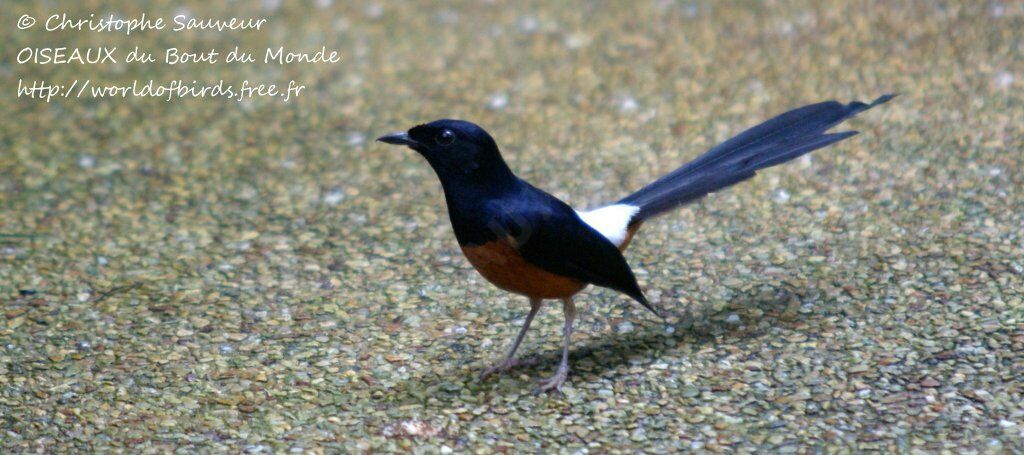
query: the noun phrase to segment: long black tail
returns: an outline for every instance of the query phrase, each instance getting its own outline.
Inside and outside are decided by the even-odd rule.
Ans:
[[[697,158],[619,201],[621,203],[639,207],[639,211],[633,218],[634,222],[650,218],[719,190],[741,182],[754,176],[756,171],[792,160],[800,156],[857,134],[856,131],[825,133],[828,129],[865,110],[888,101],[897,95],[888,94],[878,98],[869,104],[857,101],[844,105],[833,100],[806,106],[784,113],[746,131],[716,146]]]

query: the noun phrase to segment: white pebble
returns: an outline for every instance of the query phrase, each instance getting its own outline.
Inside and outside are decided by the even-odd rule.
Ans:
[[[508,96],[504,93],[495,93],[490,96],[488,102],[488,107],[493,110],[499,110],[505,108],[507,105],[509,100]]]
[[[326,204],[331,205],[336,205],[341,202],[344,198],[344,193],[340,190],[335,189],[330,191],[325,195],[323,199]]]
[[[993,3],[990,11],[992,17],[997,18],[1002,17],[1005,13],[1005,7],[1000,3],[997,2]]]
[[[521,32],[529,34],[535,31],[539,28],[539,23],[537,19],[531,16],[525,16],[520,18],[518,22],[518,27]]]
[[[578,49],[587,46],[591,41],[590,37],[586,35],[577,33],[574,33],[567,36],[564,41],[565,46],[570,49]]]
[[[776,202],[780,203],[784,203],[790,200],[791,196],[789,192],[783,189],[776,190],[773,198]]]
[[[634,112],[638,110],[639,104],[637,100],[631,96],[626,95],[621,99],[619,107],[621,112],[626,113]]]
[[[366,137],[364,133],[360,132],[351,132],[348,136],[347,141],[348,145],[352,146],[356,146],[364,143]]]
[[[78,163],[79,166],[86,169],[94,167],[96,162],[95,157],[88,155],[84,155],[79,158]]]
[[[372,19],[378,19],[382,17],[384,13],[384,8],[381,4],[377,3],[372,3],[365,8],[364,12],[366,16]]]
[[[262,5],[265,10],[273,12],[278,10],[282,4],[282,0],[263,0]]]
[[[627,321],[622,323],[618,326],[618,332],[621,333],[628,333],[632,331],[633,331],[634,327],[632,323]]]
[[[1014,75],[1006,71],[1002,71],[996,76],[995,81],[996,85],[1003,89],[1008,88],[1014,83],[1015,79]]]

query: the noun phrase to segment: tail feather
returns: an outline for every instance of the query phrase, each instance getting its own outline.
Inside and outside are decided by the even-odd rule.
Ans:
[[[846,104],[830,101],[809,105],[784,113],[750,129],[714,147],[699,157],[624,198],[617,203],[640,208],[632,218],[634,222],[650,218],[719,190],[751,178],[759,170],[786,162],[817,149],[828,146],[858,133],[854,131],[825,134],[827,130],[865,110],[888,101],[897,95],[888,94],[878,98],[869,104],[857,101]]]

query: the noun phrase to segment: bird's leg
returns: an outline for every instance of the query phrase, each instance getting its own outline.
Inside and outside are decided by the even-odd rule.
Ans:
[[[509,350],[504,360],[496,365],[488,368],[481,373],[480,380],[496,373],[501,373],[521,363],[516,359],[515,354],[531,324],[535,316],[542,306],[542,299],[531,299],[530,302],[531,309],[525,320],[525,321],[512,345]]]
[[[561,360],[555,375],[541,382],[539,391],[544,392],[560,391],[560,387],[564,384],[568,376],[569,370],[569,364],[568,360],[573,321],[576,314],[576,310],[573,302],[570,297],[563,300],[563,308],[565,319],[563,330],[563,347]]]

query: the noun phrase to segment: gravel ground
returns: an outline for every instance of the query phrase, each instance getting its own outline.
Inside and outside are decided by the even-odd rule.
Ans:
[[[69,13],[116,12],[122,15],[267,16],[260,32],[117,34],[21,31],[5,24],[25,12],[42,17],[59,10],[56,2],[4,2],[0,148],[0,452],[87,450],[300,452],[337,450],[633,452],[637,449],[801,453],[873,451],[976,453],[1024,451],[1024,177],[1023,2],[857,1],[518,3],[264,2],[89,2],[61,4]],[[470,118],[491,130],[519,175],[583,208],[614,200],[775,112],[824,99],[866,100],[891,90],[904,95],[850,122],[864,134],[645,225],[627,255],[647,295],[670,315],[667,326],[610,290],[583,292],[570,381],[561,396],[533,396],[535,380],[552,373],[559,352],[561,312],[555,304],[542,311],[520,352],[538,364],[483,383],[475,375],[499,357],[525,317],[527,301],[490,287],[461,257],[447,220],[439,185],[427,165],[414,153],[372,142],[375,136],[439,117]],[[337,48],[343,61],[333,65],[16,65],[13,51],[29,45],[103,46],[131,49],[289,46],[301,49]],[[296,100],[26,100],[13,96],[18,79],[114,81],[148,79],[301,81],[309,88]]]

